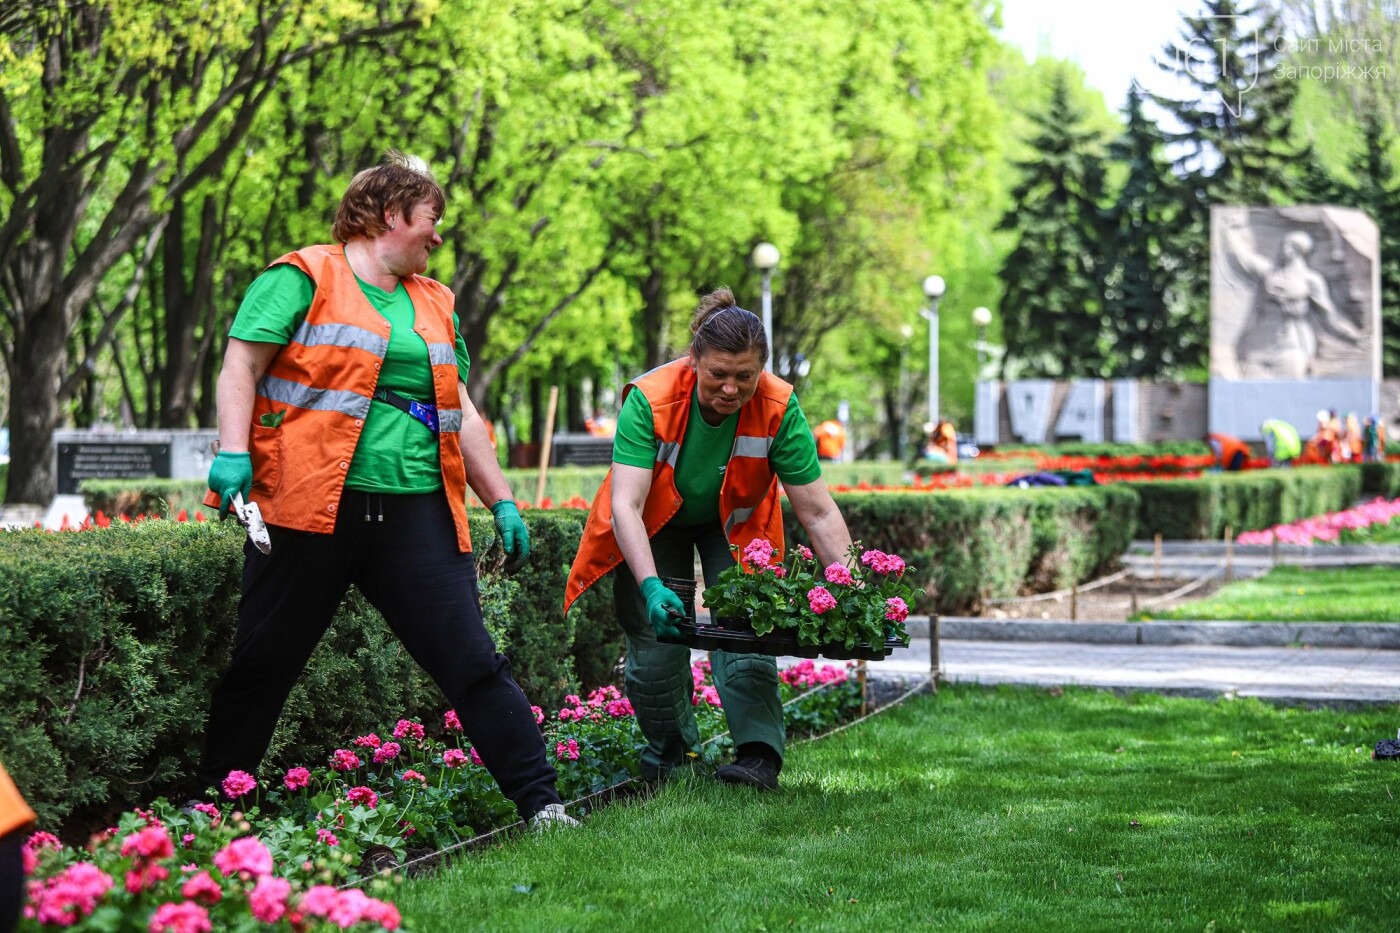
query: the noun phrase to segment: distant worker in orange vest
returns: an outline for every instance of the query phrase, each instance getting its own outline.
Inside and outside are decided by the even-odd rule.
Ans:
[[[844,450],[846,442],[846,429],[839,420],[829,419],[820,423],[814,432],[818,458],[823,461],[833,462],[839,460]]]
[[[956,464],[958,460],[957,439],[955,427],[949,420],[943,419],[930,429],[924,451],[925,459],[941,463]]]
[[[1247,443],[1238,438],[1223,433],[1211,432],[1206,435],[1206,441],[1216,459],[1215,467],[1227,471],[1242,471],[1252,455]]]
[[[763,369],[770,352],[761,320],[736,304],[730,290],[722,287],[703,298],[692,321],[690,353],[634,379],[624,390],[610,473],[597,493],[567,582],[565,612],[592,585],[613,571],[613,603],[627,639],[625,686],[645,741],[640,756],[642,778],[656,782],[695,762],[701,744],[692,705],[693,686],[689,647],[657,640],[680,635],[673,619],[686,613],[680,597],[663,583],[661,576],[692,580],[697,549],[708,586],[739,557],[730,548],[747,549],[756,538],[771,542],[773,562],[783,559],[784,537],[779,481],[823,566],[844,561],[852,538],[823,480],[813,436],[791,386]],[[785,734],[776,658],[761,654],[713,651],[711,668],[735,749],[736,760],[714,772],[719,781],[775,791],[783,761]],[[742,557],[748,567],[767,556],[751,553]]]
[[[521,818],[536,827],[578,825],[566,814],[532,709],[485,626],[465,509],[467,487],[491,507],[510,571],[529,559],[529,535],[465,384],[470,364],[449,287],[425,276],[429,254],[444,242],[438,231],[447,195],[421,162],[391,151],[380,165],[355,175],[339,204],[331,231],[336,244],[310,246],[281,257],[254,281],[235,316],[216,391],[221,448],[209,473],[207,503],[226,513],[235,494],[258,505],[270,536],[270,549],[246,545],[238,619],[229,666],[213,691],[198,788],[216,787],[233,770],[257,772],[285,701],[351,584],[355,584],[447,697],[469,741]]]
[[[23,900],[25,875],[22,852],[26,831],[31,828],[35,820],[35,815],[15,786],[2,765],[0,765],[0,931],[11,931],[16,925]]]

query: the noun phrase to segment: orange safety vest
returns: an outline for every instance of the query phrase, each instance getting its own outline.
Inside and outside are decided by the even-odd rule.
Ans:
[[[764,538],[775,546],[777,559],[782,560],[784,540],[777,482],[768,454],[784,417],[793,391],[792,386],[764,371],[753,398],[740,409],[734,442],[719,495],[719,512],[729,544],[744,547],[755,538]],[[683,502],[675,483],[675,467],[686,431],[696,379],[689,356],[650,370],[624,388],[623,398],[634,389],[640,389],[650,404],[658,447],[651,486],[642,512],[648,537],[654,536],[679,510]],[[570,570],[566,588],[565,613],[588,587],[624,562],[612,528],[611,468],[593,501],[578,552]]]
[[[33,823],[36,819],[35,814],[19,792],[2,765],[0,765],[0,839]]]
[[[1229,469],[1232,460],[1236,454],[1243,454],[1243,463],[1247,463],[1253,454],[1248,444],[1237,438],[1230,435],[1212,432],[1207,435],[1208,440],[1214,440],[1220,445],[1220,466],[1224,469]]]
[[[366,299],[340,245],[313,246],[281,257],[271,265],[288,263],[304,271],[315,282],[315,295],[305,320],[276,356],[257,386],[250,433],[250,448],[254,477],[251,495],[267,523],[303,531],[332,533],[346,477],[368,413],[389,341],[391,325]],[[462,417],[452,314],[455,297],[445,285],[416,274],[402,280],[415,310],[415,330],[427,344],[439,421],[439,455],[445,493],[454,519],[460,551],[471,551],[466,511],[466,479],[460,444]],[[218,496],[210,491],[204,504],[218,507]]]

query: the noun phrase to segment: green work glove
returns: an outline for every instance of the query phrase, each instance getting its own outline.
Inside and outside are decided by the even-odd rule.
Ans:
[[[503,499],[489,506],[494,516],[496,530],[507,558],[504,567],[507,573],[513,574],[525,565],[530,553],[530,546],[528,530],[513,500]]]
[[[640,590],[647,603],[647,616],[657,636],[662,637],[679,638],[681,634],[675,623],[677,615],[685,619],[685,608],[679,596],[664,585],[658,577],[652,576],[643,580],[640,585]]]
[[[241,494],[245,502],[249,500],[253,476],[250,452],[227,452],[221,451],[216,456],[209,473],[208,488],[220,496],[220,518],[226,517],[231,506],[234,494]]]

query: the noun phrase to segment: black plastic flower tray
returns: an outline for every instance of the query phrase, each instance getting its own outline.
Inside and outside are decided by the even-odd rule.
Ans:
[[[883,660],[895,649],[904,646],[898,638],[889,638],[882,644],[858,643],[850,647],[840,643],[829,643],[813,645],[799,645],[795,631],[778,629],[760,637],[746,627],[727,627],[723,623],[730,620],[720,620],[718,624],[700,624],[676,618],[675,624],[681,633],[681,638],[659,638],[664,643],[682,644],[697,650],[721,650],[733,652],[808,658],[823,657],[832,660]]]

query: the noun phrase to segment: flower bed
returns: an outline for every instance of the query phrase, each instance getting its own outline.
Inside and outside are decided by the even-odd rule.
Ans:
[[[514,807],[502,796],[464,735],[454,710],[435,728],[407,718],[333,749],[323,765],[293,767],[271,782],[233,771],[218,790],[218,799],[183,813],[163,799],[123,815],[117,825],[94,835],[85,849],[66,848],[50,832],[35,833],[25,847],[25,870],[30,877],[24,929],[135,930],[183,933],[229,929],[398,929],[402,921],[395,906],[357,889],[336,887],[404,860],[412,849],[438,850],[515,820]],[[583,697],[572,696],[551,716],[534,707],[565,800],[585,796],[637,776],[642,741],[630,702],[611,685]],[[859,690],[844,668],[803,663],[779,674],[790,735],[826,730],[859,708]],[[693,701],[704,744],[702,759],[716,763],[728,746],[720,703],[707,660],[693,666]],[[371,894],[389,889],[387,879],[370,880]]]
[[[1299,545],[1311,545],[1316,542],[1331,543],[1366,543],[1372,535],[1363,533],[1388,527],[1400,514],[1400,499],[1386,500],[1379,498],[1351,509],[1326,513],[1285,524],[1279,524],[1265,529],[1241,533],[1235,540],[1240,545],[1260,545],[1271,544],[1276,540],[1281,543]]]

